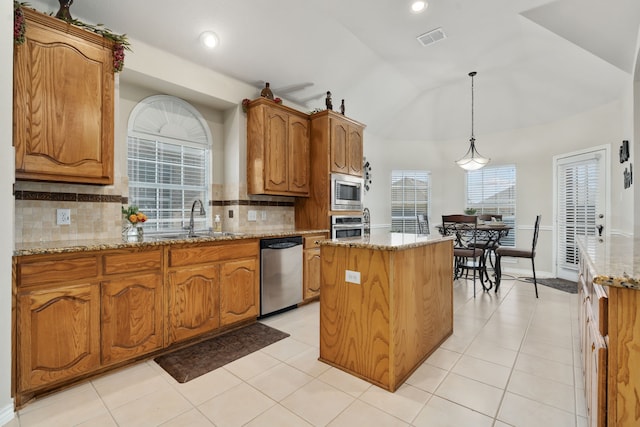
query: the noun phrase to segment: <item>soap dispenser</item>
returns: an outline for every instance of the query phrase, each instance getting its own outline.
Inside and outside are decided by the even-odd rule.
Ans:
[[[216,232],[220,232],[222,231],[222,227],[220,215],[215,215],[214,222],[214,231]]]

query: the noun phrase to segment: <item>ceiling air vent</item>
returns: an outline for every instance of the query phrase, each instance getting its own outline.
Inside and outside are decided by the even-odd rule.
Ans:
[[[423,46],[425,46],[432,44],[446,38],[444,31],[440,28],[438,28],[421,35],[416,38]]]

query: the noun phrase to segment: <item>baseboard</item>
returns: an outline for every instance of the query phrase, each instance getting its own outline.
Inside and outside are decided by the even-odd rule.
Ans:
[[[11,405],[4,406],[6,407],[0,409],[0,425],[4,425],[8,423],[13,420],[15,416],[14,407],[13,403],[9,404]]]

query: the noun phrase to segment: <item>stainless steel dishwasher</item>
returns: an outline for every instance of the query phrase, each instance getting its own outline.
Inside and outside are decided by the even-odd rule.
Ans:
[[[260,316],[264,316],[296,307],[302,301],[303,259],[303,241],[301,236],[289,237],[266,239],[262,239],[260,243],[261,253],[261,303]]]

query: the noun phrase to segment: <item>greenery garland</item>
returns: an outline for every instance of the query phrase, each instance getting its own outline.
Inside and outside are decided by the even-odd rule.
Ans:
[[[113,49],[113,69],[116,73],[122,71],[124,64],[124,50],[131,51],[130,44],[127,38],[126,34],[116,34],[102,24],[93,25],[82,22],[76,19],[64,20],[71,24],[95,33],[114,42]],[[22,8],[30,6],[28,3],[14,0],[14,45],[22,45],[25,41],[26,24]]]

